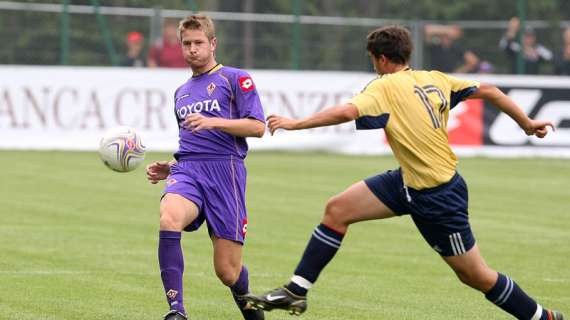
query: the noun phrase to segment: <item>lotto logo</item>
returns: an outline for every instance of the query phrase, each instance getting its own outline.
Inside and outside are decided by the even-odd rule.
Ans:
[[[243,92],[246,92],[251,91],[255,89],[255,86],[251,78],[252,77],[246,76],[248,77],[240,77],[239,80],[239,85]]]
[[[566,147],[570,146],[570,96],[568,88],[543,88],[539,89],[529,88],[513,88],[507,91],[503,88],[510,98],[516,102],[522,111],[536,120],[552,121],[556,128],[556,132],[550,132],[546,138],[542,139],[536,137],[523,134],[517,123],[512,120],[509,116],[503,113],[499,113],[494,107],[488,105],[487,113],[485,117],[487,128],[486,143],[505,146],[521,146],[528,145],[556,147]]]
[[[245,238],[245,237],[247,233],[247,227],[248,221],[246,217],[243,221],[242,232],[243,237]]]

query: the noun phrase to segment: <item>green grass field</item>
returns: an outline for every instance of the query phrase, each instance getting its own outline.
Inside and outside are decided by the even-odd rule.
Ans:
[[[166,308],[157,262],[158,202],[162,187],[147,184],[142,168],[127,174],[114,173],[103,166],[95,153],[37,152],[0,151],[0,319],[160,319]],[[483,295],[462,285],[434,251],[425,244],[408,216],[359,224],[352,226],[337,256],[324,272],[309,296],[309,310],[300,319],[434,319],[511,319],[484,299]],[[474,158],[462,160],[459,168],[470,188],[471,221],[482,252],[491,266],[511,276],[542,304],[570,313],[570,161],[546,159],[511,160]],[[249,175],[248,193],[249,229],[244,259],[250,270],[252,291],[259,293],[285,283],[295,267],[314,227],[319,223],[326,200],[358,180],[396,166],[392,157],[354,157],[324,154],[252,153],[247,160]],[[183,244],[186,261],[185,299],[193,320],[240,319],[227,288],[217,280],[212,267],[212,249],[206,230],[184,235]],[[293,319],[287,313],[276,311],[267,314],[266,319]],[[147,162],[170,157],[166,154],[150,154]]]

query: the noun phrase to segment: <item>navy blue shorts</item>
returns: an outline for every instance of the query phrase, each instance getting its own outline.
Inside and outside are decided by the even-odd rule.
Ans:
[[[410,214],[419,231],[430,246],[442,256],[455,256],[464,254],[474,246],[475,242],[468,219],[468,190],[464,180],[457,172],[448,182],[433,188],[417,190],[404,186],[403,180],[400,169],[388,171],[379,175],[368,178],[364,181],[372,192],[388,207],[397,215]]]

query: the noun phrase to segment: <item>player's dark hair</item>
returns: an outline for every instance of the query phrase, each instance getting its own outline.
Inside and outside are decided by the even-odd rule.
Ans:
[[[410,58],[413,48],[410,33],[406,28],[396,25],[387,26],[381,27],[371,32],[367,37],[367,49],[376,59],[383,55],[393,63],[403,64],[407,64]]]

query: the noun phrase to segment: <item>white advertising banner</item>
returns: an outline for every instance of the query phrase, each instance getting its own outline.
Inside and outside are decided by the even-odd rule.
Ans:
[[[0,70],[0,149],[39,149],[94,150],[105,130],[118,125],[132,126],[141,133],[148,151],[173,151],[177,148],[178,129],[173,110],[173,91],[190,76],[189,70],[112,68],[2,66]],[[474,100],[458,105],[452,112],[449,125],[450,141],[458,153],[470,155],[511,156],[570,156],[570,78],[546,77],[484,76],[465,75],[470,78],[496,84],[514,99],[531,117],[553,120],[558,130],[546,139],[542,140],[526,137],[513,121],[483,102]],[[309,115],[326,107],[346,102],[376,76],[372,73],[251,70],[251,74],[261,98],[266,115],[274,113],[297,118]],[[359,154],[375,154],[389,152],[382,130],[355,131],[354,122],[343,125],[295,132],[277,132],[274,136],[266,135],[263,139],[250,138],[248,141],[252,150],[321,150]]]

